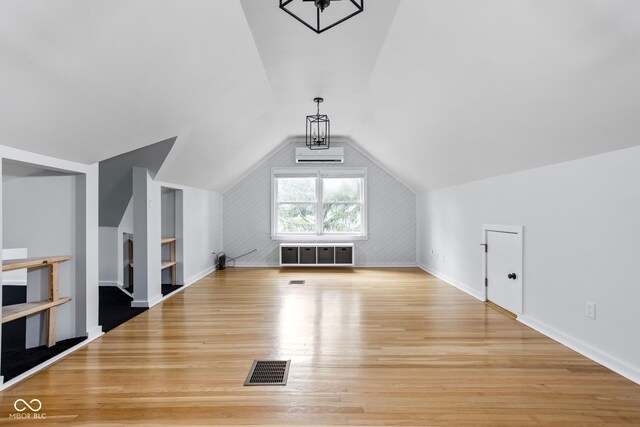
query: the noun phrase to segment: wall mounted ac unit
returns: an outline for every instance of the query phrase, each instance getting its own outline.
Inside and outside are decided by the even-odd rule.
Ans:
[[[343,147],[334,147],[324,150],[311,150],[306,147],[297,147],[295,150],[295,155],[296,163],[344,163],[344,151]]]

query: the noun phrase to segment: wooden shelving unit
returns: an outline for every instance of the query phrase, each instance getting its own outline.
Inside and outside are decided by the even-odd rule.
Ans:
[[[10,321],[46,310],[52,308],[70,301],[71,297],[64,297],[54,301],[46,301],[30,302],[11,305],[3,307],[2,319],[2,323],[10,322]]]
[[[59,256],[57,257],[39,258],[20,260],[3,261],[2,270],[3,272],[21,269],[28,269],[45,267],[49,267],[48,294],[49,298],[45,301],[30,302],[6,306],[2,307],[2,324],[16,319],[40,312],[46,311],[47,321],[46,342],[47,348],[56,344],[56,319],[55,315],[57,306],[70,301],[71,297],[59,297],[58,292],[58,268],[60,263],[71,259],[71,256]]]
[[[171,284],[175,286],[176,284],[176,251],[175,247],[176,239],[175,237],[166,237],[161,239],[161,246],[166,244],[170,245],[170,260],[166,261],[162,261],[161,266],[161,270],[169,268],[171,269]]]

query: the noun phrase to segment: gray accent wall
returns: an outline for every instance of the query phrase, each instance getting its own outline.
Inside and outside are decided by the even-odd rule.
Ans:
[[[392,176],[349,143],[337,143],[331,145],[344,147],[345,161],[342,165],[331,164],[326,167],[367,167],[368,239],[354,241],[356,266],[416,266],[416,194]],[[278,250],[280,241],[271,240],[271,169],[277,167],[319,168],[318,164],[300,165],[295,163],[295,148],[298,144],[291,142],[258,165],[248,175],[223,194],[223,221],[224,245],[227,256],[232,258],[258,248],[258,251],[237,260],[237,266],[277,266],[279,261]]]
[[[173,137],[99,162],[99,227],[117,227],[120,223],[133,193],[132,168],[137,167],[146,168],[153,179],[161,167],[178,137]]]

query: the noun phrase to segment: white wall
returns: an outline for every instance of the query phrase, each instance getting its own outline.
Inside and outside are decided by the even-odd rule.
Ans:
[[[118,283],[118,259],[113,255],[118,253],[118,227],[99,227],[99,279],[101,285],[114,285]]]
[[[640,383],[640,225],[640,146],[624,150],[423,193],[418,196],[418,228],[417,251],[419,264],[473,294],[483,296],[481,230],[482,223],[524,225],[524,312],[520,320]],[[596,302],[596,321],[585,317],[586,300]]]
[[[123,237],[123,233],[133,233],[133,209],[132,202],[133,198],[131,198],[118,227],[99,227],[99,280],[101,285],[108,286],[123,286],[126,269],[124,268],[125,244]]]
[[[213,271],[214,267],[212,252],[219,252],[223,249],[222,234],[222,197],[219,193],[158,181],[153,181],[152,186],[153,199],[150,217],[158,231],[157,242],[149,242],[150,248],[157,248],[160,255],[160,233],[163,228],[162,211],[163,207],[161,187],[174,189],[171,202],[175,205],[180,205],[178,198],[182,197],[182,231],[178,230],[179,213],[175,212],[173,220],[177,239],[176,247],[178,252],[182,250],[182,264],[178,270],[178,280],[181,276],[180,269],[182,269],[183,282],[178,284],[190,284]],[[165,231],[168,224],[164,223]]]
[[[183,190],[183,232],[184,236],[183,245],[184,275],[185,283],[190,283],[213,270],[214,265],[212,252],[218,252],[223,250],[222,231],[222,197],[219,193],[186,187],[176,187]]]
[[[343,165],[333,165],[329,167],[367,167],[368,239],[354,241],[356,266],[415,266],[416,258],[416,194],[350,144],[342,143],[331,144],[344,147],[345,159]],[[224,194],[224,235],[225,251],[228,257],[234,257],[250,251],[258,246],[259,250],[237,260],[237,265],[256,265],[271,266],[278,265],[279,260],[278,249],[281,242],[271,240],[271,167],[281,167],[318,168],[317,164],[296,165],[294,151],[296,144],[292,142],[286,145],[260,164],[245,177]]]
[[[43,257],[55,255],[71,255],[72,259],[60,265],[59,274],[59,296],[72,296],[74,301],[60,306],[56,311],[56,330],[57,340],[62,340],[78,336],[76,329],[76,247],[76,176],[54,173],[32,176],[11,176],[3,173],[3,245],[9,248],[26,247],[31,258]],[[33,269],[28,271],[27,301],[40,301],[48,299],[48,269]],[[27,318],[27,348],[39,346],[44,342],[44,315],[38,315]]]
[[[27,270],[23,269],[10,271],[3,272],[2,277],[2,285],[17,286],[27,286]],[[16,260],[28,258],[28,252],[27,248],[9,248],[7,249],[2,249],[2,260]]]
[[[163,237],[175,237],[175,213],[176,203],[175,190],[169,190],[163,189],[161,193],[161,233]]]

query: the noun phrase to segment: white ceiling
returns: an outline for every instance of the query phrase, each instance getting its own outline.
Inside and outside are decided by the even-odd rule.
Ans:
[[[348,136],[416,191],[436,188],[640,144],[640,3],[636,0],[366,0],[364,13],[318,36],[279,9],[277,0],[214,1],[210,0],[3,0],[0,4],[0,127],[3,144],[88,164],[177,135],[178,140],[158,176],[160,180],[216,190],[225,189],[284,140],[304,132],[304,115],[314,112],[313,96],[325,96],[321,111],[330,115],[333,134]]]

